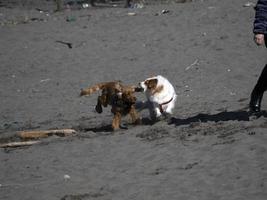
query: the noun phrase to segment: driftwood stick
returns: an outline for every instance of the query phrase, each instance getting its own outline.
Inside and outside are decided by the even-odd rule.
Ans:
[[[21,131],[17,133],[18,136],[23,139],[34,139],[48,137],[53,135],[57,135],[63,137],[71,135],[76,133],[76,131],[72,129],[60,129],[56,130],[48,130],[30,131]]]
[[[35,144],[40,143],[40,141],[23,141],[21,142],[12,142],[0,144],[0,148],[14,147],[29,146]]]

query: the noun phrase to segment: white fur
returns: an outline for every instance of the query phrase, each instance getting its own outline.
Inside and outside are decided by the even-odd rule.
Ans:
[[[141,84],[140,85],[143,89],[146,95],[148,102],[151,102],[152,106],[149,106],[150,114],[151,118],[155,117],[158,118],[163,114],[172,114],[174,109],[177,96],[173,86],[166,78],[160,75],[157,76],[149,78],[144,81],[139,83]],[[163,86],[163,90],[154,94],[150,93],[153,92],[149,90],[145,84],[145,81],[149,80],[152,79],[156,79],[158,80],[157,87],[161,86],[162,85]],[[162,105],[163,111],[161,114],[160,107],[161,104],[165,105]],[[168,104],[163,104],[168,102],[169,102]],[[169,101],[172,99],[172,101],[170,102]]]

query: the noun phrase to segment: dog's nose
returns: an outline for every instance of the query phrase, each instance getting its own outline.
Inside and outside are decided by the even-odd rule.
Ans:
[[[135,92],[144,92],[144,90],[139,84],[139,86],[135,88]]]

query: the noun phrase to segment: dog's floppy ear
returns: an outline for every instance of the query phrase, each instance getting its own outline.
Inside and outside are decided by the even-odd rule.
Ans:
[[[148,89],[155,89],[157,87],[158,79],[150,79],[146,81],[145,82],[146,86],[147,84]]]

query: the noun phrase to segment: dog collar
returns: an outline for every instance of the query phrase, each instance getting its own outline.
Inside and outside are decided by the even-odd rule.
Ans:
[[[169,104],[173,99],[173,96],[170,100],[161,104],[159,104],[160,112],[163,113],[164,112],[163,109],[163,105]]]

